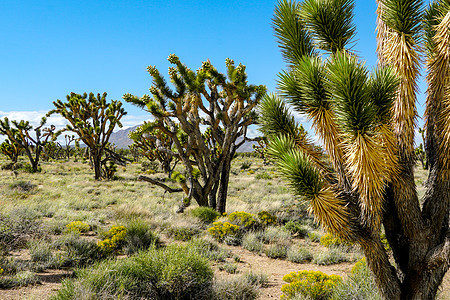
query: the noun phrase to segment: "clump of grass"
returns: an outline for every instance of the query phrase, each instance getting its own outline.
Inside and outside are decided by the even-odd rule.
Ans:
[[[161,249],[152,248],[129,258],[105,261],[88,269],[82,269],[77,272],[77,279],[64,281],[62,287],[52,299],[116,299],[120,298],[139,299],[211,299],[213,272],[205,258],[192,249],[178,245],[172,245]]]
[[[261,240],[259,239],[257,234],[254,232],[248,232],[243,236],[242,243],[242,247],[247,250],[254,252],[261,252],[263,248],[263,244]]]
[[[303,238],[308,235],[309,231],[307,226],[304,225],[300,222],[290,220],[292,221],[288,221],[283,227],[293,235],[295,235],[301,238]]]
[[[199,234],[200,233],[200,229],[195,227],[179,226],[174,226],[167,229],[167,231],[168,235],[176,240],[184,241],[188,241]]]
[[[333,248],[329,250],[324,252],[317,253],[314,257],[312,262],[319,265],[327,265],[336,264],[347,261],[349,260],[347,258],[340,248]]]
[[[230,256],[229,252],[221,248],[214,242],[198,238],[194,238],[189,242],[188,246],[193,249],[201,255],[209,259],[210,260],[212,260],[220,262],[225,262],[226,258]]]
[[[266,286],[268,282],[268,277],[266,274],[262,273],[245,272],[243,275],[244,278],[250,283],[255,286],[262,287]]]
[[[26,286],[36,284],[38,283],[38,279],[35,273],[34,273],[30,271],[21,271],[12,276],[0,276],[0,288],[13,288]]]
[[[270,226],[272,227],[267,227],[265,230],[260,232],[259,235],[260,239],[265,243],[273,243],[281,241],[289,241],[291,240],[291,236],[289,232],[280,227]]]
[[[29,248],[31,260],[32,262],[39,263],[41,264],[43,268],[57,267],[56,259],[52,252],[52,248],[53,248],[51,244],[44,240],[34,240],[29,242]]]
[[[267,180],[271,180],[272,178],[273,177],[269,174],[265,172],[261,173],[259,173],[255,175],[255,179],[260,180],[262,179]]]
[[[160,244],[160,240],[157,234],[156,234],[151,230],[151,226],[145,222],[141,219],[133,219],[128,222],[127,227],[124,249],[126,254],[130,255],[135,253],[141,250],[145,250],[154,245],[158,246]]]
[[[278,259],[283,259],[287,257],[287,253],[288,247],[286,244],[280,243],[275,243],[277,244],[270,245],[266,248],[264,252],[269,258]]]
[[[288,249],[287,254],[287,259],[292,262],[299,263],[304,263],[309,262],[313,259],[313,255],[306,248],[297,246],[293,246]]]
[[[11,184],[10,185],[10,189],[14,189],[17,190],[21,192],[30,192],[34,190],[37,186],[28,181],[18,181]]]
[[[220,218],[220,213],[213,209],[214,208],[206,207],[197,207],[190,211],[190,214],[197,218],[204,223],[211,223],[215,221],[219,216]]]
[[[321,234],[315,231],[311,231],[313,232],[308,232],[307,236],[310,241],[319,243],[322,236]]]
[[[219,280],[214,283],[214,299],[219,300],[252,300],[257,299],[258,295],[258,290],[259,286],[254,284],[245,276],[236,277],[231,279]]]
[[[224,264],[219,266],[219,270],[224,271],[230,274],[236,274],[238,271],[238,264],[234,263],[226,263]]]
[[[55,242],[55,246],[63,251],[63,255],[59,258],[61,266],[74,267],[80,267],[88,265],[93,263],[106,257],[104,252],[98,247],[96,242],[92,240],[88,240],[83,238],[76,234],[70,234],[62,237]]]

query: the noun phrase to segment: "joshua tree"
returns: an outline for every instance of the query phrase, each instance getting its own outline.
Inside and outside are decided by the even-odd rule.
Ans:
[[[9,157],[12,163],[15,164],[17,161],[19,156],[23,150],[18,143],[11,142],[7,139],[1,144],[0,145],[0,152]]]
[[[279,75],[279,88],[283,101],[276,96],[268,96],[261,102],[262,130],[270,139],[269,152],[276,160],[281,171],[289,181],[294,191],[308,201],[315,218],[330,232],[342,238],[359,244],[363,250],[380,292],[385,299],[434,299],[439,286],[449,266],[450,254],[449,210],[450,198],[450,92],[450,3],[446,1],[433,1],[423,18],[422,0],[384,0],[378,2],[378,42],[379,66],[370,74],[349,47],[355,31],[352,19],[354,2],[350,0],[306,0],[301,3],[281,0],[276,7],[273,24],[283,56],[289,67]],[[414,181],[414,141],[417,81],[421,51],[421,29],[424,23],[426,37],[428,93],[426,113],[426,148],[430,170],[425,197],[419,201]],[[317,135],[321,138],[326,154],[312,151],[312,142],[298,135],[298,126],[283,100],[289,103],[298,111],[309,116]],[[384,229],[396,265],[391,264],[389,256],[380,240],[380,232]],[[324,59],[318,53],[330,55]]]
[[[143,122],[145,123],[129,133],[129,138],[134,141],[131,148],[138,150],[140,154],[148,159],[148,160],[153,161],[157,160],[160,164],[162,170],[167,174],[170,179],[172,173],[179,160],[169,151],[158,151],[159,147],[166,149],[172,149],[174,145],[172,138],[159,129],[154,129],[152,122]]]
[[[80,140],[85,143],[89,149],[95,173],[95,179],[99,180],[108,176],[102,170],[102,157],[108,144],[109,139],[116,125],[121,128],[122,126],[120,120],[126,113],[120,101],[112,100],[109,104],[106,99],[107,93],[94,95],[93,93],[80,95],[75,93],[66,96],[66,102],[59,100],[52,102],[56,108],[48,113],[48,115],[55,113],[59,114],[66,119],[69,123],[63,131],[71,131],[77,134]]]
[[[26,154],[30,162],[32,172],[38,172],[39,160],[44,145],[54,134],[55,126],[51,125],[50,127],[42,128],[45,124],[47,119],[44,117],[42,118],[39,126],[33,129],[33,126],[27,121],[22,120],[19,122],[12,119],[11,124],[6,116],[3,120],[0,120],[0,134],[6,135],[11,142],[19,146]],[[31,133],[34,129],[35,133],[33,138]]]
[[[265,86],[248,85],[244,65],[240,64],[236,67],[232,60],[226,59],[227,76],[218,72],[209,61],[203,63],[201,68],[194,72],[181,63],[178,57],[172,54],[168,57],[169,62],[176,66],[169,69],[170,79],[176,90],[171,90],[157,69],[153,66],[148,67],[148,71],[153,78],[153,85],[150,89],[152,96],[146,95],[140,98],[127,94],[123,96],[125,100],[149,111],[155,119],[152,127],[159,130],[172,139],[174,146],[174,150],[159,145],[158,150],[168,153],[181,161],[185,168],[186,174],[179,181],[189,200],[192,196],[200,206],[210,206],[221,212],[225,211],[226,198],[231,162],[236,150],[245,142],[247,127],[255,122],[253,110],[265,92]],[[240,141],[236,140],[240,137],[245,137]]]

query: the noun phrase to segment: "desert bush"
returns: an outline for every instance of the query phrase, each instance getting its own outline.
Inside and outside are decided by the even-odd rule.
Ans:
[[[282,259],[287,257],[287,255],[288,245],[284,243],[277,243],[275,244],[270,245],[265,249],[264,253],[269,257],[275,259]]]
[[[15,249],[20,248],[25,246],[27,241],[34,237],[38,238],[43,234],[41,230],[41,222],[36,220],[38,217],[37,212],[29,208],[19,207],[10,212],[9,215],[4,215],[0,213],[0,253],[6,253]]]
[[[72,233],[64,236],[55,242],[55,246],[59,248],[64,251],[61,257],[56,258],[61,262],[59,262],[62,266],[73,267],[80,267],[91,264],[106,257],[105,252],[100,249],[95,241],[85,239],[76,234]]]
[[[33,262],[42,264],[42,268],[56,267],[56,261],[55,257],[52,252],[52,245],[46,241],[44,240],[34,240],[29,242],[29,248],[31,260]]]
[[[260,224],[257,220],[257,216],[253,214],[242,211],[237,211],[239,212],[234,212],[229,214],[228,217],[229,221],[233,224],[237,225],[243,230],[255,229],[255,228],[259,227]]]
[[[68,233],[79,233],[77,234],[85,233],[89,231],[90,227],[88,224],[81,221],[74,221],[66,225],[66,230],[64,230]]]
[[[264,231],[260,231],[258,235],[261,240],[265,243],[272,243],[281,241],[285,241],[286,242],[291,241],[291,234],[282,227],[278,227],[272,226],[271,227],[267,227]]]
[[[219,216],[220,218],[220,213],[213,209],[214,208],[206,207],[197,207],[190,211],[190,212],[193,216],[201,220],[202,222],[207,223],[211,223],[217,219]]]
[[[190,240],[188,244],[188,248],[189,246],[201,255],[209,259],[210,260],[212,260],[220,262],[225,262],[226,258],[230,256],[229,252],[221,248],[215,243],[211,241],[206,240],[197,238],[193,238],[195,239]]]
[[[14,189],[19,191],[22,192],[29,192],[33,191],[36,187],[36,185],[28,181],[22,181],[22,180],[13,183],[9,185],[10,189]]]
[[[145,250],[154,245],[159,245],[160,241],[158,236],[152,231],[150,226],[141,219],[131,219],[127,225],[126,229],[126,233],[124,249],[126,254],[132,254],[137,252],[141,250]]]
[[[266,286],[268,282],[268,276],[265,274],[261,273],[245,272],[243,275],[244,278],[250,283],[255,286],[262,287]]]
[[[176,240],[184,241],[188,241],[199,234],[200,233],[200,229],[195,227],[179,226],[173,226],[167,229],[167,231],[168,235]]]
[[[242,243],[242,247],[247,250],[254,252],[261,252],[262,248],[263,250],[263,245],[262,241],[258,238],[258,235],[254,232],[248,232],[243,236]]]
[[[236,236],[238,235],[240,226],[232,224],[228,222],[224,222],[218,221],[213,223],[213,226],[207,229],[208,233],[217,240],[221,242],[224,241],[225,237],[230,236]]]
[[[219,300],[252,300],[257,299],[258,295],[258,291],[259,285],[254,284],[250,281],[244,276],[238,277],[216,281],[214,284],[214,299]]]
[[[74,281],[70,280],[64,281],[62,287],[52,299],[66,300],[71,299],[119,299],[153,299],[157,300],[184,299],[211,299],[213,273],[206,259],[192,249],[178,245],[172,245],[161,249],[152,248],[147,251],[140,252],[134,256],[123,259],[105,261],[96,265],[92,268],[77,271],[77,277]]]
[[[336,264],[347,261],[349,260],[347,258],[340,248],[333,248],[329,250],[324,252],[317,253],[314,257],[312,262],[319,265],[327,265]]]
[[[300,222],[290,220],[292,221],[288,221],[283,227],[293,235],[296,235],[302,238],[308,235],[309,231],[308,232],[308,227],[304,225]]]
[[[273,215],[266,211],[260,211],[257,215],[262,225],[275,225],[277,222],[277,217]]]
[[[241,171],[242,170],[246,170],[250,168],[252,164],[252,162],[248,161],[243,161],[240,166]]]
[[[104,233],[105,239],[97,242],[97,246],[106,254],[111,254],[119,252],[125,244],[126,240],[127,230],[128,229],[124,226],[113,225],[108,231]]]
[[[303,263],[311,261],[313,259],[313,255],[306,248],[297,246],[293,246],[288,249],[287,254],[287,259],[292,262],[299,263]]]
[[[314,300],[322,300],[329,299],[335,287],[342,282],[342,277],[335,275],[328,275],[319,271],[299,271],[290,273],[284,276],[283,279],[288,284],[283,285],[281,289],[283,293],[280,299],[293,299],[296,295],[300,294],[304,296],[309,297]]]
[[[308,232],[307,236],[310,241],[319,243],[322,236],[321,234],[315,231],[311,231],[313,232]]]
[[[351,274],[341,283],[337,285],[334,289],[331,299],[336,300],[381,300],[382,298],[378,291],[378,290],[368,267],[365,258],[363,258],[355,264],[351,271]]]

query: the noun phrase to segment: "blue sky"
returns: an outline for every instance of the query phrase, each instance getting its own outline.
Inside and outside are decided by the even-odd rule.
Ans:
[[[209,59],[220,70],[224,70],[225,59],[229,57],[246,65],[249,82],[255,84],[265,84],[270,91],[275,91],[277,74],[284,66],[271,27],[271,18],[276,1],[191,1],[95,0],[68,1],[64,0],[25,0],[7,1],[0,1],[0,81],[1,85],[0,104],[0,116],[35,118],[53,108],[52,101],[64,98],[70,92],[107,92],[109,99],[120,99],[125,92],[140,95],[147,93],[151,83],[150,77],[146,71],[147,65],[156,65],[162,74],[167,74],[167,55],[174,53],[193,70],[200,67],[202,61]],[[355,21],[357,28],[357,39],[354,48],[370,68],[376,64],[375,16],[376,0],[356,0]],[[128,104],[123,104],[130,115],[123,121],[125,126],[135,125],[148,117],[146,113]],[[423,113],[423,107],[419,103],[419,113]],[[421,104],[424,97],[419,97]],[[426,89],[421,85],[422,92]]]

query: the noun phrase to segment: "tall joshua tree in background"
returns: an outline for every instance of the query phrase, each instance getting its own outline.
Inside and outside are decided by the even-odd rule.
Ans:
[[[63,131],[71,131],[77,134],[80,140],[89,148],[95,173],[95,179],[99,180],[108,176],[102,170],[102,157],[108,149],[109,139],[116,125],[121,128],[122,126],[120,120],[126,113],[120,101],[114,100],[108,103],[106,99],[107,93],[94,95],[93,93],[80,95],[75,93],[66,96],[66,102],[59,100],[53,102],[55,109],[49,112],[48,116],[56,112],[66,119],[69,123]]]
[[[240,64],[236,67],[232,60],[226,59],[227,76],[218,72],[209,62],[203,62],[202,67],[195,72],[189,69],[181,63],[178,57],[172,54],[168,59],[175,67],[168,68],[170,79],[175,88],[175,92],[169,88],[166,82],[157,69],[152,66],[148,67],[148,71],[153,78],[153,84],[150,90],[152,97],[145,95],[140,98],[128,94],[124,95],[124,99],[150,112],[156,120],[152,124],[153,129],[158,129],[173,140],[174,149],[169,149],[159,142],[158,150],[168,153],[181,161],[185,168],[186,177],[181,177],[181,186],[189,199],[193,197],[200,206],[209,206],[221,212],[225,211],[226,200],[231,161],[236,151],[246,140],[247,127],[255,122],[253,110],[266,91],[265,86],[248,85],[244,65]],[[243,137],[242,141],[238,141],[239,137]]]
[[[275,33],[288,68],[279,75],[279,87],[283,100],[275,96],[268,96],[261,102],[262,130],[270,139],[269,151],[297,194],[309,201],[311,211],[322,225],[333,234],[361,245],[380,291],[385,299],[434,299],[439,286],[449,266],[450,254],[449,210],[450,194],[450,69],[450,2],[434,0],[427,10],[423,21],[423,2],[418,0],[383,0],[378,2],[378,41],[379,67],[370,73],[349,48],[355,31],[352,19],[354,2],[350,0],[306,0],[301,3],[282,0],[276,7],[273,22]],[[421,51],[421,35],[424,31],[427,52],[428,92],[426,114],[426,149],[430,162],[430,170],[425,197],[419,201],[414,181],[414,141],[417,81]],[[298,127],[284,101],[310,118],[317,135],[321,138],[326,154],[315,152],[311,142],[298,134]],[[384,228],[396,265],[390,263],[388,255],[380,240],[380,231]],[[321,58],[320,53],[330,54],[325,60]]]

